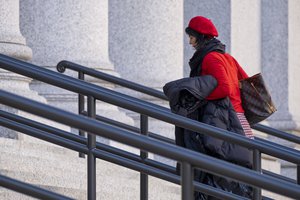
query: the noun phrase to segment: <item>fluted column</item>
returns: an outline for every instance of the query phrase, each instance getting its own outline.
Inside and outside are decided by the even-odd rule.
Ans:
[[[22,35],[20,31],[19,22],[19,0],[0,0],[0,20],[1,24],[0,33],[0,53],[10,56],[25,60],[27,60],[31,59],[32,55],[31,49],[26,45],[26,41],[24,37]]]
[[[288,57],[289,61],[288,65],[289,87],[288,86],[289,93],[289,97],[290,111],[297,126],[296,129],[300,135],[300,113],[299,115],[300,107],[300,91],[299,93],[300,81],[299,77],[300,71],[300,15],[299,11],[300,7],[300,2],[296,0],[290,0],[288,3],[288,11],[289,9],[288,15],[289,19],[288,26],[288,44],[289,48],[288,51],[289,55]]]
[[[299,6],[299,1],[277,0],[272,1],[264,0],[261,2],[262,6],[262,69],[265,80],[268,85],[278,111],[267,120],[268,124],[274,128],[286,131],[295,131],[297,128],[297,112],[298,104],[297,99],[299,95],[298,89],[300,85],[297,76],[299,64],[297,53],[291,51],[299,49],[299,35],[299,26],[299,17],[297,20],[298,11],[294,10]],[[296,167],[290,163],[281,160],[281,174],[289,177],[295,179]],[[295,147],[295,144],[284,140],[280,140],[275,137],[270,137],[270,140],[277,142],[286,146]]]
[[[249,77],[262,71],[261,66],[261,5],[260,0],[246,0],[242,1],[236,0],[231,0],[231,55],[234,56],[239,63],[247,73]],[[255,136],[264,137],[267,135],[253,129]]]
[[[182,5],[182,1],[160,1],[156,0],[152,1],[142,0],[143,1],[127,0],[113,0],[109,2],[109,30],[110,56],[115,66],[116,71],[125,79],[130,79],[141,84],[154,88],[161,89],[166,82],[182,76],[182,41],[183,33],[182,26],[183,20]]]
[[[244,68],[248,75],[253,75],[257,73],[261,72],[261,48],[260,41],[261,43],[260,8],[260,0],[246,0],[242,1],[238,0],[231,0],[231,53],[237,60],[240,64]]]
[[[219,33],[218,39],[222,41],[226,46],[226,51],[230,53],[231,47],[231,17],[230,18],[231,10],[231,0],[207,0],[203,1],[193,0],[184,0],[184,28],[188,26],[189,21],[192,17],[200,15],[208,18],[212,20],[217,29]],[[189,60],[192,56],[195,50],[189,44],[188,37],[184,34],[184,74],[188,77],[190,69],[188,64]]]
[[[49,68],[54,70],[57,63],[62,60],[68,60],[90,67],[95,68],[113,73],[114,68],[108,57],[107,0],[98,1],[94,0],[86,2],[69,0],[63,1],[56,0],[52,1],[38,0],[21,1],[21,29],[28,41],[28,45],[32,48],[33,52],[32,63]],[[49,103],[61,107],[65,107],[66,101],[74,101],[75,95],[61,90],[50,88],[41,88],[35,84],[35,88],[48,99]],[[70,74],[74,74],[69,71]]]
[[[83,2],[79,0],[67,0],[63,1],[57,0],[50,1],[44,0],[33,0],[29,1],[21,0],[21,30],[28,40],[28,44],[34,52],[32,62],[38,65],[45,66],[55,66],[60,60],[64,59],[69,60],[93,67],[101,67],[101,69],[110,70],[114,69],[108,57],[108,25],[107,0],[100,0],[102,1],[92,0],[87,2]]]
[[[37,0],[27,1],[23,0],[21,3],[21,29],[28,40],[28,45],[32,48],[33,52],[32,63],[54,70],[56,70],[57,63],[62,60],[67,60],[111,74],[116,75],[113,64],[110,61],[108,55],[108,5],[107,0],[92,0],[88,1],[74,0],[67,0],[63,1],[57,0],[50,1],[42,0]],[[46,98],[51,105],[70,111],[77,113],[77,94],[55,87],[53,87],[36,81],[31,84],[31,87]],[[121,113],[116,106],[97,101],[97,114],[118,120],[131,125],[132,119]],[[88,81],[108,87],[112,89],[114,85],[98,80],[87,77]],[[68,75],[77,77],[77,73],[67,70]]]
[[[272,1],[264,0],[262,2],[262,70],[264,77],[276,106],[277,106],[278,111],[268,119],[269,124],[273,127],[284,130],[293,130],[297,127],[293,119],[290,110],[290,101],[291,103],[290,94],[294,91],[290,91],[289,68],[289,60],[288,43],[289,39],[288,22],[288,0],[276,0]]]
[[[182,78],[183,74],[183,0],[175,1],[170,0],[162,1],[156,0],[152,1],[144,0],[139,1],[133,0],[111,0],[109,3],[109,31],[110,57],[115,66],[116,71],[124,78],[155,89],[161,90],[165,83],[175,79]],[[161,123],[150,118],[149,127],[150,131],[174,138],[173,126],[171,127],[165,123]],[[156,99],[119,88],[118,90],[145,100],[151,101],[159,105],[168,106],[167,103]],[[132,114],[138,127],[139,121],[139,116]]]
[[[19,0],[0,0],[0,38],[0,53],[19,59],[27,60],[31,59],[32,53],[30,48],[26,44],[26,40],[22,35],[20,31],[19,22]],[[29,88],[29,83],[31,79],[24,77],[8,71],[4,70],[0,68],[0,88],[9,91],[13,91],[18,94],[28,96],[32,98],[38,98]],[[0,137],[18,138],[18,134],[14,131],[0,127]],[[0,104],[1,109],[6,110],[15,114],[21,112],[17,110]]]

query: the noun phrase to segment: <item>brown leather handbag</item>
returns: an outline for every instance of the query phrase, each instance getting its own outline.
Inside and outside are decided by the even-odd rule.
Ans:
[[[266,87],[262,76],[261,73],[256,74],[256,75],[243,79],[239,81],[240,90],[241,92],[242,106],[245,112],[245,115],[250,125],[252,125],[264,120],[274,113],[277,110],[272,100],[269,92]]]

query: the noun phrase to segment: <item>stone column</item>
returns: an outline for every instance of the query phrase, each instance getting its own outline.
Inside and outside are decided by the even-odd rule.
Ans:
[[[300,116],[299,112],[300,108],[300,91],[299,93],[300,81],[299,77],[300,71],[300,59],[299,61],[300,55],[300,15],[299,11],[300,7],[300,2],[296,0],[290,0],[288,3],[288,20],[289,18],[288,27],[288,35],[289,33],[288,42],[289,47],[288,52],[289,53],[288,57],[289,63],[288,61],[288,66],[289,74],[288,72],[289,80],[289,88],[288,86],[289,93],[289,97],[290,111],[297,126],[296,130],[298,131],[298,134],[300,134]]]
[[[0,0],[0,20],[1,24],[0,39],[0,53],[17,58],[25,60],[27,60],[31,59],[32,55],[31,49],[26,45],[26,41],[24,37],[22,35],[20,31],[19,22],[19,0]]]
[[[230,14],[231,12],[231,0],[212,0],[208,1],[208,0],[204,1],[192,0],[184,0],[184,23],[183,30],[187,27],[189,22],[192,17],[200,15],[208,18],[212,20],[217,29],[219,33],[218,39],[222,41],[226,46],[226,51],[230,53],[231,47],[231,43],[230,45],[231,37],[231,28],[230,30],[231,20]],[[184,33],[184,75],[188,77],[190,69],[188,64],[189,60],[193,55],[195,50],[189,44],[188,38]]]
[[[284,130],[295,130],[296,126],[291,114],[290,109],[291,95],[294,91],[289,90],[290,86],[289,72],[290,68],[289,61],[289,54],[288,52],[289,48],[288,43],[289,39],[288,18],[288,0],[276,0],[272,1],[264,0],[262,2],[262,72],[278,111],[267,120],[272,127]]]
[[[182,24],[182,19],[183,15],[182,10],[182,1],[175,1],[168,0],[163,2],[158,0],[150,1],[144,0],[140,1],[128,0],[113,0],[109,2],[109,30],[110,56],[115,66],[116,71],[124,78],[153,88],[160,89],[168,81],[182,77],[182,39],[183,35]]]
[[[1,23],[0,32],[0,53],[19,59],[27,60],[31,59],[32,53],[31,49],[26,45],[26,40],[22,35],[20,31],[19,22],[19,0],[0,0],[0,25]],[[1,89],[9,91],[13,91],[18,94],[31,97],[32,98],[39,98],[36,94],[29,89],[29,83],[31,79],[16,74],[2,69],[0,67],[0,85]],[[18,134],[14,131],[0,127],[0,137],[18,138]],[[1,109],[6,110],[15,114],[19,114],[20,111],[0,104]]]
[[[300,108],[299,104],[300,98],[300,91],[299,93],[300,81],[299,77],[300,71],[300,63],[299,59],[300,55],[300,39],[299,35],[300,31],[300,15],[298,11],[300,8],[300,2],[296,0],[289,0],[287,8],[288,10],[288,50],[287,48],[288,54],[288,64],[286,67],[288,71],[288,86],[286,86],[288,91],[288,102],[285,103],[288,104],[289,111],[296,126],[296,128],[291,131],[293,134],[300,135],[300,117],[299,112]],[[282,166],[281,174],[290,178],[295,179],[297,176],[297,170],[295,164],[284,161],[281,162]],[[300,145],[296,145],[295,149],[299,150]],[[287,144],[292,146],[295,144]]]
[[[246,0],[242,1],[236,0],[232,0],[231,3],[231,55],[235,57],[236,59],[250,77],[251,76],[258,73],[262,71],[261,68],[261,5],[260,0]],[[266,138],[267,135],[253,129],[255,136]]]
[[[29,62],[32,57],[32,52],[31,48],[27,46],[26,40],[21,33],[20,28],[20,16],[19,14],[20,6],[19,0],[0,0],[0,21],[1,25],[0,38],[0,53],[9,56],[22,60]],[[0,85],[1,89],[6,90],[33,100],[42,102],[46,104],[47,102],[45,98],[41,96],[39,96],[37,92],[30,89],[31,78],[26,77],[4,70],[0,69]],[[19,134],[12,130],[1,127],[0,130],[0,136],[18,139],[25,143],[27,142],[44,143],[24,134]],[[9,107],[0,104],[1,109],[5,110],[12,113],[28,118],[49,124],[49,125],[53,124],[55,127],[59,127],[66,130],[66,127],[61,125],[55,124],[47,120],[37,117],[25,112]]]
[[[300,87],[297,72],[299,73],[299,63],[297,55],[297,49],[299,49],[299,26],[299,15],[296,9],[299,8],[299,1],[277,0],[273,1],[263,0],[262,3],[262,69],[267,85],[268,85],[278,111],[270,117],[267,121],[272,127],[286,131],[293,131],[297,129],[296,119],[300,120],[296,116],[297,112],[299,96],[298,88]],[[295,165],[285,161],[280,160],[281,166],[281,174],[289,177],[295,179],[295,174],[296,170]],[[274,137],[270,137],[270,140],[293,148],[296,144],[289,142]]]
[[[28,40],[28,45],[33,49],[33,53],[32,63],[54,70],[59,61],[63,60],[67,60],[117,76],[114,70],[114,67],[110,61],[108,55],[108,5],[107,0],[92,0],[87,2],[78,0],[67,0],[63,1],[57,0],[50,1],[42,0],[34,0],[30,1],[21,1],[21,29]],[[58,88],[43,84],[39,82],[34,82],[31,87],[45,97],[50,104],[73,112],[77,112],[77,94],[72,93]],[[125,123],[132,123],[131,119],[120,113],[116,106],[97,101],[97,114],[119,120]],[[88,80],[96,84],[104,85],[103,81],[93,79],[89,78]],[[69,74],[77,77],[77,73],[66,70]],[[112,84],[105,83],[105,87],[114,88]]]
[[[107,19],[107,2],[104,0],[99,2],[95,0],[87,2],[66,0],[62,1],[56,0],[52,1],[38,0],[21,1],[21,29],[28,41],[28,45],[32,48],[33,52],[32,62],[37,65],[43,66],[54,70],[57,63],[62,60],[67,60],[98,69],[113,73],[114,69],[108,58]],[[35,82],[34,87],[48,99],[49,103],[62,108],[66,108],[65,104],[70,101],[74,103],[76,95],[68,92],[57,89],[45,87],[39,88]],[[68,70],[69,73],[74,75],[77,73],[72,73]]]
[[[151,1],[144,0],[140,1],[128,0],[111,0],[109,3],[109,31],[110,57],[115,66],[116,71],[125,79],[156,89],[161,90],[165,83],[182,77],[183,55],[183,1],[174,1],[170,0],[162,1],[157,0]],[[150,131],[170,137],[174,138],[173,126],[150,119],[149,126]],[[159,105],[168,106],[167,102],[161,101],[148,96],[139,94],[119,88],[118,90],[135,96],[144,100],[151,101]],[[132,114],[137,125],[139,124],[139,115]]]
[[[235,57],[239,63],[245,70],[249,76],[253,75],[257,73],[261,72],[261,47],[260,42],[261,42],[260,9],[260,0],[246,0],[242,1],[236,0],[231,0],[231,55]]]

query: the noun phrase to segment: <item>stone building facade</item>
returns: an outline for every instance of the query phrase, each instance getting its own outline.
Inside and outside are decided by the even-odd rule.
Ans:
[[[155,1],[114,0],[110,1],[104,0],[99,1],[91,0],[87,2],[75,1],[22,1],[15,0],[9,1],[1,0],[1,53],[32,62],[34,64],[49,68],[53,67],[61,60],[68,60],[137,82],[160,90],[166,82],[188,75],[189,68],[187,64],[193,52],[188,43],[184,30],[190,18],[197,15],[202,15],[211,19],[215,24],[220,34],[219,39],[225,43],[228,51],[235,57],[250,75],[262,72],[266,80],[271,93],[278,108],[278,112],[271,117],[268,121],[273,127],[285,130],[299,130],[299,93],[296,88],[300,85],[297,76],[299,72],[299,15],[297,11],[299,4],[297,0],[251,0],[240,1],[236,0],[218,0],[206,1],[184,0],[178,1],[168,0],[163,2]],[[64,98],[72,99],[72,97],[55,93],[50,90],[37,87],[38,92],[51,102]]]
[[[227,51],[233,55],[244,68],[249,75],[262,72],[277,107],[278,111],[265,122],[269,126],[296,134],[300,133],[300,94],[299,90],[300,84],[300,25],[300,1],[296,0],[169,0],[90,0],[86,1],[74,0],[0,0],[0,53],[24,60],[43,67],[55,70],[56,64],[62,60],[68,60],[74,62],[160,90],[166,82],[187,76],[189,68],[187,63],[194,51],[188,44],[187,37],[184,32],[190,18],[197,15],[201,15],[210,18],[216,26],[219,32],[219,39],[226,45]],[[13,90],[17,93],[73,112],[77,112],[77,95],[0,69],[0,89]],[[97,112],[109,117],[118,116],[117,120],[132,125],[138,125],[138,115],[105,103],[97,102]],[[142,99],[166,106],[166,102],[143,95],[94,79],[88,81],[122,92],[125,92]],[[151,119],[149,130],[173,138],[173,127]],[[23,139],[18,134],[0,127],[0,137],[5,138]],[[7,109],[16,113],[20,112],[0,105],[2,109]]]

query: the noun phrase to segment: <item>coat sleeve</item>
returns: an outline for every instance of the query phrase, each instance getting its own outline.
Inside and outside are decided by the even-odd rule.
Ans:
[[[214,90],[207,98],[208,100],[212,100],[224,98],[224,97],[229,96],[230,92],[229,80],[226,71],[224,64],[221,59],[220,59],[212,54],[208,54],[204,59],[202,64],[202,68],[206,75],[210,75],[214,77],[217,81],[218,85],[217,86]]]
[[[172,112],[183,116],[187,116],[188,114],[193,112],[200,107],[206,102],[205,98],[213,91],[217,84],[217,82],[213,76],[207,75],[208,76],[203,76],[188,78],[184,78],[173,81],[166,84],[163,88],[164,94],[168,97],[170,106]]]

